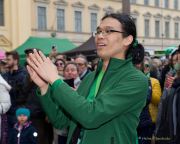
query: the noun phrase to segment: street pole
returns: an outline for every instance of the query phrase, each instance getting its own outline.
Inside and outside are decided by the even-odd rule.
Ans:
[[[130,0],[122,0],[122,12],[125,13],[130,14]]]

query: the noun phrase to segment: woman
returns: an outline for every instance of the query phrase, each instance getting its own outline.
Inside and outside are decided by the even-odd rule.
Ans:
[[[77,67],[76,63],[72,62],[69,62],[65,65],[63,75],[65,80],[63,80],[69,84],[69,85],[75,89],[77,89],[79,86],[81,81],[79,77],[78,71],[78,67]]]
[[[0,143],[5,144],[7,144],[7,118],[5,114],[9,109],[11,105],[10,97],[9,92],[11,88],[11,86],[3,79],[1,75],[0,76]]]
[[[55,64],[57,68],[59,76],[63,77],[63,69],[64,71],[65,61],[62,59],[56,59],[55,62]]]
[[[81,81],[79,77],[78,70],[76,63],[72,62],[68,62],[64,67],[63,74],[64,81],[70,86],[74,89],[77,89]],[[66,144],[67,138],[68,129],[67,128],[59,130],[55,129],[55,133],[59,134],[58,135],[58,144]]]
[[[35,49],[34,54],[30,54],[30,58],[27,59],[29,65],[27,67],[31,77],[40,89],[39,97],[44,108],[51,122],[58,128],[62,128],[70,126],[69,130],[67,143],[75,144],[79,143],[84,144],[107,144],[111,143],[124,144],[130,144],[135,143],[137,137],[136,130],[140,113],[145,103],[148,87],[148,82],[145,76],[133,66],[131,56],[136,57],[140,54],[136,52],[136,44],[133,48],[133,44],[136,43],[136,28],[131,16],[124,14],[110,14],[103,17],[101,22],[97,29],[95,36],[96,46],[98,55],[102,59],[99,63],[96,71],[88,75],[81,83],[77,91],[72,90],[67,84],[60,80],[56,69],[48,57],[47,59],[40,51],[39,55]],[[52,101],[55,101],[62,109],[57,109],[56,104]],[[63,113],[62,108],[67,114]]]

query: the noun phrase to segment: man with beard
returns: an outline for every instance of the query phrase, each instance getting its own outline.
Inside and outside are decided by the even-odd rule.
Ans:
[[[24,88],[25,84],[26,76],[27,78],[27,73],[26,69],[19,66],[19,56],[17,52],[16,51],[12,51],[10,52],[6,52],[6,60],[7,62],[6,67],[8,70],[8,72],[7,72],[2,75],[3,77],[8,83],[12,88],[10,91],[10,95],[11,103],[12,104],[8,112],[7,112],[8,130],[8,135],[10,135],[14,125],[16,121],[15,112],[17,108],[25,104],[26,99],[26,95],[24,94],[23,93]]]

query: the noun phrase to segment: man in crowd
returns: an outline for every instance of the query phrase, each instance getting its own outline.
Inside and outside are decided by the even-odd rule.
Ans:
[[[10,52],[6,52],[6,67],[8,71],[2,75],[3,77],[8,83],[12,88],[10,91],[10,95],[11,103],[12,104],[8,112],[7,111],[8,129],[8,134],[10,134],[13,127],[16,121],[15,112],[17,108],[25,103],[26,95],[23,94],[23,90],[25,85],[25,81],[27,76],[27,72],[26,69],[19,66],[19,56],[17,52],[16,51],[12,51]]]
[[[78,55],[75,60],[76,65],[77,64],[79,72],[80,79],[83,80],[84,78],[90,71],[88,68],[88,63],[87,58],[83,55]]]

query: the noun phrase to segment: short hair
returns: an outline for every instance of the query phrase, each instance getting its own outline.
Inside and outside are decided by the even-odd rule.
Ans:
[[[75,59],[80,58],[84,59],[85,61],[85,65],[87,66],[88,65],[88,61],[86,56],[82,54],[80,54],[76,56]]]
[[[61,53],[57,53],[55,57],[59,56],[57,55],[62,55],[63,59],[66,60],[67,58],[67,56]]]
[[[77,65],[75,62],[69,61],[71,62],[67,62],[64,67],[64,71],[63,69],[64,72],[65,70],[67,67],[67,66],[71,64],[75,66],[77,70],[78,73],[79,71]]]
[[[9,51],[11,52],[6,52],[6,56],[10,56],[10,54],[13,58],[14,59],[18,60],[19,62],[19,55],[17,51]]]

